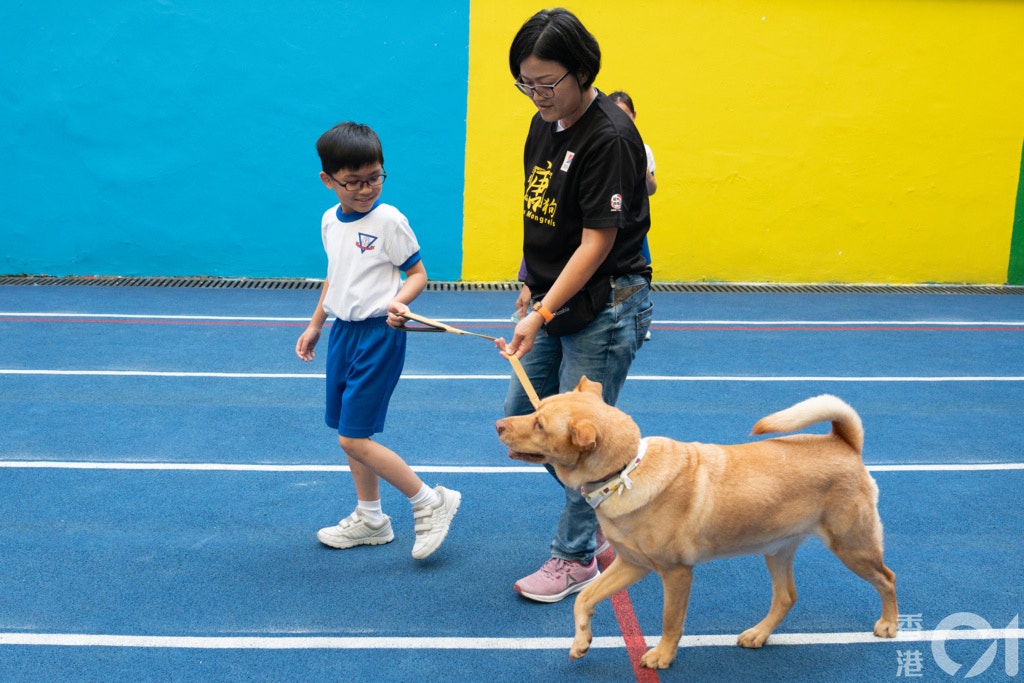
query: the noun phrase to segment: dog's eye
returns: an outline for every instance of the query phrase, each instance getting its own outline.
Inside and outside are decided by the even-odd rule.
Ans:
[[[543,426],[539,420],[535,420],[534,423],[534,427],[536,431],[544,432],[544,428]]]

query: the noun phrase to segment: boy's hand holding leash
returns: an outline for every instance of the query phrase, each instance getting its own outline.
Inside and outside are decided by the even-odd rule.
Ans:
[[[388,309],[387,324],[393,328],[399,329],[403,327],[406,321],[409,310],[409,306],[394,298],[388,305]]]

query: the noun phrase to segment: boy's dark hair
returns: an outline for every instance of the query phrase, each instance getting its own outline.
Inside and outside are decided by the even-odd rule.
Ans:
[[[613,102],[623,102],[635,116],[636,112],[632,98],[624,91],[618,90],[608,95],[608,99]]]
[[[563,7],[538,12],[522,26],[512,42],[509,55],[510,70],[517,81],[520,77],[520,64],[529,57],[534,56],[542,60],[557,62],[576,75],[583,90],[592,86],[600,69],[601,55],[598,42],[573,13]]]
[[[317,151],[321,160],[322,170],[331,176],[341,169],[357,170],[367,165],[378,163],[383,166],[384,160],[381,142],[376,134],[368,125],[343,121],[321,135],[316,144]]]

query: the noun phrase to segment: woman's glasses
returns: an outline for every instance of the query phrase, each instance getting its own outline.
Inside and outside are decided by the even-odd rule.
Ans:
[[[545,100],[553,98],[555,94],[555,88],[570,72],[568,71],[554,83],[549,85],[537,85],[533,86],[517,81],[514,84],[518,90],[528,97],[533,99],[534,93],[540,99]]]

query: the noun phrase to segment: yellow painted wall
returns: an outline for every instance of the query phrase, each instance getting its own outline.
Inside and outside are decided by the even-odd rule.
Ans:
[[[652,200],[652,247],[656,279],[666,281],[874,282],[1005,282],[1024,133],[1024,2],[985,0],[633,0],[591,0],[568,5],[598,38],[604,61],[596,84],[605,93],[624,88],[635,98],[638,128],[655,152],[659,190]],[[513,280],[520,260],[522,143],[534,106],[513,88],[507,61],[509,43],[524,20],[545,5],[519,0],[473,0],[471,4],[463,280]]]

